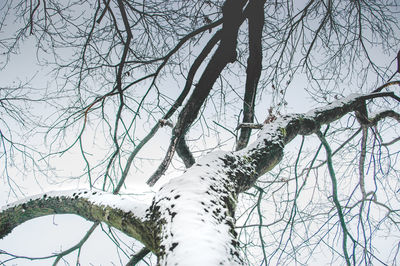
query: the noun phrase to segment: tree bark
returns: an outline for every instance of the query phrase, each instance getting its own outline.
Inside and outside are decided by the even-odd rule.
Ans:
[[[146,218],[146,210],[148,206],[131,198],[131,197],[97,191],[81,190],[76,190],[72,191],[65,191],[51,192],[31,197],[8,205],[0,209],[0,239],[9,234],[15,227],[29,220],[39,217],[56,214],[75,214],[85,219],[96,222],[103,222],[140,241],[150,249],[154,251],[155,247],[153,236],[154,226],[149,219]]]

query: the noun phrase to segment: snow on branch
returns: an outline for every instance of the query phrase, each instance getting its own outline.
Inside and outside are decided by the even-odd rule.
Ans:
[[[353,94],[343,99],[334,102],[324,107],[314,109],[305,114],[293,114],[280,117],[268,124],[264,124],[259,133],[257,140],[246,148],[226,156],[224,160],[226,166],[229,166],[230,175],[238,180],[239,191],[242,192],[248,189],[253,185],[257,178],[270,170],[279,163],[283,156],[283,152],[285,145],[299,135],[309,135],[317,132],[322,125],[331,123],[339,119],[349,113],[357,110],[362,106],[366,104],[365,101],[376,98],[389,97],[400,102],[400,98],[392,92],[376,92],[368,94]]]
[[[0,209],[0,239],[9,234],[15,227],[27,221],[38,217],[55,214],[76,214],[87,220],[98,222],[103,222],[140,241],[151,249],[153,246],[153,240],[149,236],[153,229],[150,222],[146,220],[146,210],[148,206],[135,200],[129,196],[119,195],[97,191],[81,190],[73,190],[69,191],[59,191],[36,195],[7,205]]]

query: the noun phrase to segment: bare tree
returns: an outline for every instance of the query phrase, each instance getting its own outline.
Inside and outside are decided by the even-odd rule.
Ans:
[[[36,162],[38,156],[51,169],[54,159],[77,150],[85,168],[75,180],[85,184],[86,189],[48,192],[5,205],[0,211],[0,236],[4,237],[20,224],[37,217],[58,214],[75,214],[93,222],[92,226],[76,245],[46,257],[30,257],[13,254],[2,248],[0,254],[3,261],[53,259],[55,265],[67,255],[78,250],[77,263],[83,246],[97,228],[107,226],[143,243],[143,249],[129,252],[121,261],[130,265],[148,262],[147,253],[153,253],[159,265],[211,265],[308,264],[319,259],[336,264],[396,264],[399,250],[399,171],[397,162],[399,153],[399,97],[395,90],[399,84],[399,7],[397,1],[268,1],[258,0],[194,1],[189,0],[163,1],[155,0],[134,2],[126,0],[68,1],[4,1],[0,29],[10,35],[0,39],[4,69],[24,42],[35,43],[38,64],[51,71],[48,88],[37,98],[27,96],[35,91],[31,85],[19,86],[16,91],[5,85],[0,89],[0,122],[1,158],[5,166],[2,176],[9,182],[13,179],[6,169],[16,165],[21,168],[25,163],[7,152],[12,149]],[[128,180],[133,179],[147,159],[159,161],[157,167],[146,181],[152,187],[163,177],[165,181],[148,205],[128,195],[132,190]],[[22,124],[25,131],[44,137],[43,146],[49,147],[46,152],[26,151],[9,136]],[[291,114],[289,95],[294,92],[310,97],[308,112]],[[168,131],[169,143],[159,148],[163,158],[148,158],[144,151],[149,142],[162,137]],[[23,112],[24,104],[33,102],[50,110],[40,118]],[[108,233],[121,251],[120,241],[111,228]],[[16,188],[24,190],[16,183],[8,187],[17,196]],[[379,240],[387,237],[389,244],[382,246]],[[58,176],[50,179],[61,183]],[[14,92],[23,91],[23,98]]]

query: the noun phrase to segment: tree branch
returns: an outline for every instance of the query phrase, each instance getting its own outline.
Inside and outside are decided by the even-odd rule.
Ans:
[[[178,155],[183,161],[185,165],[186,168],[188,168],[192,166],[195,162],[195,160],[189,148],[186,143],[186,141],[184,137],[181,137],[176,146],[176,151]]]
[[[193,82],[194,77],[197,71],[201,64],[205,59],[212,49],[220,39],[220,31],[218,31],[209,41],[206,45],[202,51],[193,63],[190,69],[186,78],[186,82],[184,88],[181,93],[167,113],[163,116],[162,120],[168,120],[182,104],[189,92]],[[124,183],[128,174],[131,165],[135,156],[141,149],[156,133],[161,126],[161,122],[158,122],[132,152],[128,158],[127,162],[122,175],[116,187],[116,191],[120,189]]]
[[[332,183],[332,195],[335,206],[336,207],[339,218],[340,223],[343,233],[343,241],[342,245],[343,251],[347,265],[350,266],[351,264],[349,255],[347,249],[347,239],[348,235],[351,239],[352,238],[350,234],[347,229],[346,223],[344,219],[343,210],[340,204],[339,197],[338,199],[338,194],[337,181],[334,169],[333,168],[332,155],[332,151],[328,143],[323,135],[320,131],[317,131],[317,136],[318,136],[326,151],[327,157],[327,162],[328,168]]]
[[[270,123],[264,125],[259,134],[257,140],[246,148],[242,150],[234,152],[230,155],[225,156],[224,161],[226,166],[228,166],[231,175],[238,180],[239,191],[242,192],[247,190],[253,185],[257,178],[270,170],[278,164],[282,158],[284,146],[299,135],[309,135],[319,131],[321,125],[328,124],[337,120],[349,113],[359,109],[364,100],[380,97],[397,97],[393,92],[379,94],[375,93],[362,95],[352,95],[344,99],[336,101],[323,108],[317,108],[305,114],[294,114],[280,117]]]
[[[61,259],[62,258],[67,255],[71,253],[77,249],[81,249],[84,243],[86,242],[97,227],[99,224],[99,222],[95,222],[91,227],[80,241],[76,244],[70,248],[61,252],[62,253],[57,254],[57,256],[53,264],[53,266],[56,266]]]
[[[379,92],[383,90],[384,88],[394,85],[400,85],[400,81],[398,80],[396,81],[394,81],[388,82],[374,90],[373,92],[376,93],[374,92]]]
[[[244,22],[244,15],[242,9],[246,1],[242,0],[227,0],[223,7],[223,25],[221,33],[221,41],[216,51],[210,60],[201,76],[197,85],[189,99],[180,114],[173,132],[171,143],[167,151],[165,158],[156,171],[148,180],[147,182],[150,186],[154,185],[165,172],[168,167],[176,148],[178,141],[183,138],[189,128],[197,117],[199,111],[210,92],[216,80],[227,64],[236,60],[236,51],[237,37],[239,26]]]
[[[148,248],[144,247],[139,252],[132,256],[132,257],[126,265],[127,266],[133,266],[135,265],[145,257],[150,251]]]
[[[249,24],[249,57],[247,62],[246,77],[246,85],[243,106],[243,118],[242,123],[253,123],[254,119],[254,108],[258,82],[261,74],[262,64],[262,32],[264,24],[264,1],[254,0],[250,2],[248,10],[249,10],[248,22]],[[237,144],[236,150],[240,150],[247,146],[251,133],[251,127],[242,127]]]
[[[74,191],[52,192],[31,197],[8,205],[0,210],[0,238],[4,237],[12,231],[17,226],[29,220],[39,217],[55,214],[75,214],[85,219],[96,222],[103,222],[138,240],[150,249],[154,249],[154,240],[152,236],[154,232],[154,228],[151,223],[145,217],[147,206],[127,196],[117,195],[95,191],[81,190]]]

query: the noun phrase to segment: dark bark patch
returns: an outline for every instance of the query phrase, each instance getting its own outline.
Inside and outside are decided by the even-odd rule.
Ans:
[[[231,243],[232,246],[236,248],[237,247],[239,246],[239,242],[235,240],[232,240]]]
[[[176,242],[172,243],[172,244],[169,250],[172,251],[179,245],[177,244],[179,243]]]

